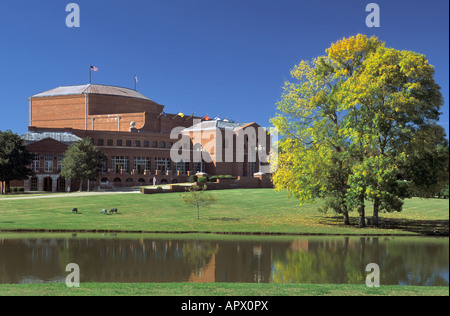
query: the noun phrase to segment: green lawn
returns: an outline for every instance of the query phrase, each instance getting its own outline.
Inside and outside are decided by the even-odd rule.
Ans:
[[[0,296],[188,296],[286,296],[449,296],[449,287],[383,286],[376,288],[369,288],[364,285],[348,285],[272,284],[223,283],[136,283],[132,284],[124,283],[82,283],[79,288],[69,288],[64,284],[39,284],[17,285],[0,285]]]
[[[101,230],[157,232],[207,232],[230,233],[273,233],[296,234],[426,234],[434,232],[448,235],[449,225],[449,201],[440,199],[407,199],[403,213],[381,214],[382,219],[388,219],[380,229],[367,228],[361,229],[356,227],[358,213],[351,213],[351,226],[341,225],[341,218],[335,214],[322,214],[317,211],[319,204],[300,206],[296,200],[286,198],[285,194],[271,189],[237,189],[208,192],[218,198],[218,204],[200,210],[200,221],[196,217],[196,210],[183,204],[180,193],[171,193],[144,195],[140,194],[126,194],[83,196],[60,197],[39,199],[11,200],[7,198],[0,199],[0,230],[73,230],[90,231]],[[119,214],[101,215],[100,209],[118,208]],[[80,214],[71,214],[73,207],[79,208]],[[370,205],[368,205],[367,217],[371,215]]]

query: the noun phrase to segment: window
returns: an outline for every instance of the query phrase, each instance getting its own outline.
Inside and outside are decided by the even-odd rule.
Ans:
[[[64,155],[60,154],[58,154],[57,157],[57,170],[59,173],[62,169],[62,160],[64,159]]]
[[[39,172],[40,166],[40,155],[38,154],[34,154],[33,157],[31,168],[33,171],[38,172]]]
[[[38,178],[35,176],[30,179],[30,191],[38,191]]]
[[[103,146],[104,144],[104,140],[103,139],[99,139],[97,140],[98,146]]]
[[[150,170],[150,158],[146,157],[135,157],[134,160],[134,164],[133,169],[139,173],[139,174],[143,174],[145,170]]]
[[[173,146],[173,142],[169,142],[168,144],[168,148],[172,148]]]
[[[113,146],[113,140],[112,139],[108,139],[107,141],[107,145],[109,146]]]
[[[44,172],[53,172],[53,155],[51,154],[45,154],[44,165]]]
[[[57,192],[65,192],[66,188],[66,183],[65,178],[61,177],[58,177],[57,182]]]
[[[112,168],[113,169],[115,173],[120,173],[123,169],[123,171],[128,173],[129,171],[129,157],[117,156],[113,156],[111,160]]]
[[[141,146],[141,142],[137,140],[135,142],[135,147],[140,147]]]
[[[149,141],[144,141],[144,147],[149,147]]]
[[[117,140],[117,146],[122,146],[122,140]]]
[[[165,142],[160,142],[160,148],[165,148]]]
[[[108,161],[107,158],[104,162],[103,160],[102,169],[102,173],[108,173]]]
[[[157,141],[153,141],[152,143],[152,147],[155,148],[157,147]]]
[[[158,170],[164,172],[168,170],[172,170],[170,168],[170,158],[156,158],[155,161],[155,170]]]
[[[250,162],[249,165],[250,163],[249,170],[250,176],[253,177],[256,169],[256,162]]]
[[[205,172],[205,162],[194,162],[194,173],[201,172]]]
[[[127,147],[131,147],[131,140],[126,140],[126,145]]]
[[[181,160],[180,162],[175,162],[174,165],[174,171],[180,171],[183,175],[187,174],[187,171],[189,171],[189,163]]]

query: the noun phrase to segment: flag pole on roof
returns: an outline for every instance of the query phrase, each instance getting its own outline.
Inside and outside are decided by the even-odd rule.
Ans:
[[[138,78],[136,73],[134,79],[135,83],[134,81],[135,85],[134,90],[137,91],[137,88]]]
[[[89,80],[89,84],[91,84],[92,72],[93,71],[98,72],[98,68],[94,66],[90,65],[90,70],[89,74],[90,72]]]

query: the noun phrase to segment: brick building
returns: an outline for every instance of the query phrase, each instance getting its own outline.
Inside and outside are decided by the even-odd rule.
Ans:
[[[64,152],[70,144],[82,138],[89,137],[96,146],[107,155],[108,160],[104,167],[101,178],[89,182],[92,188],[102,187],[104,188],[153,184],[154,178],[158,184],[186,182],[190,174],[204,172],[213,175],[253,176],[259,169],[259,161],[251,158],[254,147],[261,135],[247,132],[247,127],[260,127],[255,123],[242,124],[191,115],[165,113],[163,106],[134,90],[112,86],[88,84],[84,85],[60,87],[29,97],[29,132],[22,136],[34,158],[32,165],[35,175],[23,183],[26,191],[44,191],[63,192],[80,186],[76,181],[59,177]],[[188,137],[188,155],[181,159],[172,159],[171,150],[184,137]],[[242,131],[245,150],[242,155],[235,148]],[[231,131],[235,135],[227,140],[226,134]],[[171,136],[173,129],[178,127],[179,133]],[[225,158],[225,152],[231,153]],[[200,151],[202,156],[197,160]],[[269,137],[264,133],[263,138]],[[86,189],[87,183],[82,187]]]

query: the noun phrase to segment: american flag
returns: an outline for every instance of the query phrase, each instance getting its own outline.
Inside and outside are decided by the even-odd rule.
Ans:
[[[91,71],[93,71],[97,72],[98,70],[98,68],[93,66],[90,66]]]

